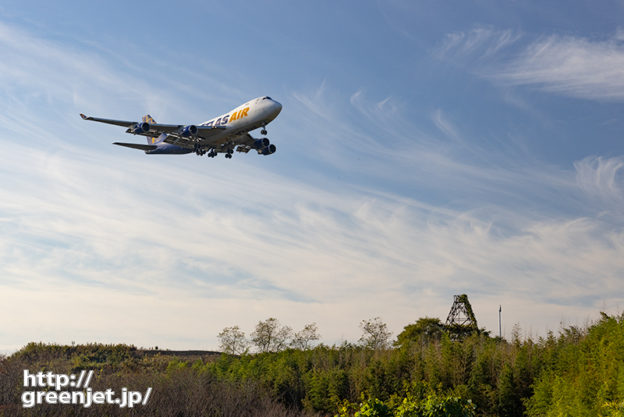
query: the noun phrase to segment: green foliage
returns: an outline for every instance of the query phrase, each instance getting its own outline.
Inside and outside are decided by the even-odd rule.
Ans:
[[[374,398],[366,401],[362,404],[359,410],[355,412],[354,417],[391,417],[392,415],[388,406],[384,403],[378,399]]]
[[[397,336],[397,340],[393,343],[395,347],[407,347],[411,343],[428,343],[434,341],[439,341],[444,331],[444,324],[437,318],[430,318],[426,317],[418,320],[416,323],[405,326],[403,331]]]
[[[292,350],[231,359],[225,357],[207,366],[219,377],[234,381],[256,380],[268,387],[273,395],[287,406],[325,414],[347,407],[347,412],[355,413],[353,406],[364,395],[389,405],[402,393],[410,392],[423,402],[427,395],[446,396],[471,400],[481,416],[515,416],[530,415],[548,415],[550,409],[559,410],[549,415],[608,415],[623,400],[624,384],[624,336],[621,329],[621,319],[604,318],[600,322],[584,330],[574,327],[563,329],[558,337],[551,334],[535,343],[532,339],[521,341],[519,335],[510,343],[483,333],[469,335],[454,342],[445,332],[433,337],[423,329],[434,327],[437,320],[424,319],[409,327],[396,339],[401,341],[396,349],[374,349],[346,344],[336,347],[319,346],[308,351]],[[415,395],[412,386],[424,383],[428,388]],[[378,409],[370,402],[365,412]],[[584,414],[573,410],[586,410]]]
[[[555,416],[559,415],[580,416],[617,415],[622,412],[622,405],[624,401],[624,315],[612,317],[602,313],[602,320],[584,331],[575,327],[564,329],[556,342],[550,336],[544,347],[546,357],[550,358],[544,370],[536,379],[534,386],[534,395],[526,401],[529,416]]]
[[[376,398],[370,397],[364,400],[356,406],[348,403],[343,404],[339,413],[334,417],[445,417],[475,417],[475,407],[470,400],[465,400],[461,398],[450,396],[429,395],[425,398],[419,398],[407,393],[406,396],[398,400],[394,398],[390,401],[384,402]]]
[[[19,404],[23,369],[44,370],[67,373],[82,369],[96,369],[94,383],[103,386],[154,387],[154,410],[164,406],[159,415],[240,415],[240,405],[216,406],[220,411],[207,411],[208,397],[218,401],[237,401],[244,394],[246,407],[255,402],[268,401],[265,406],[293,411],[293,415],[312,414],[348,416],[585,416],[624,416],[624,316],[614,317],[603,315],[602,319],[588,328],[569,327],[538,340],[521,340],[519,328],[514,332],[517,336],[510,342],[481,333],[474,333],[454,342],[446,333],[432,333],[425,329],[435,328],[436,319],[421,319],[399,335],[395,349],[372,349],[347,343],[331,347],[322,345],[309,349],[291,349],[238,356],[226,354],[194,361],[159,354],[149,355],[131,346],[107,345],[59,346],[32,343],[8,358],[0,358],[0,404]]]

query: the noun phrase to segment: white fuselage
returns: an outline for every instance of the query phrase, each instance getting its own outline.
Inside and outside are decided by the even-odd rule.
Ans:
[[[257,128],[265,126],[270,122],[275,119],[282,109],[282,105],[278,102],[266,96],[256,98],[249,101],[224,114],[202,123],[198,126],[217,127],[226,127],[211,139],[216,142],[225,142],[230,138],[248,132]]]

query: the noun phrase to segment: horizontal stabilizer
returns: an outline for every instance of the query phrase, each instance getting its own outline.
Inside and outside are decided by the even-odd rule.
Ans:
[[[149,151],[157,149],[157,145],[149,145],[132,143],[128,143],[114,142],[113,144],[130,148],[137,149],[145,151]]]

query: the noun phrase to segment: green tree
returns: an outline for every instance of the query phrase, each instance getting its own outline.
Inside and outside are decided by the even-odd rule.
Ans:
[[[402,332],[397,336],[397,340],[394,342],[394,346],[399,347],[405,347],[409,345],[409,343],[416,342],[426,343],[440,340],[441,336],[444,331],[444,326],[440,319],[425,317],[426,318],[421,318],[415,323],[405,326]]]

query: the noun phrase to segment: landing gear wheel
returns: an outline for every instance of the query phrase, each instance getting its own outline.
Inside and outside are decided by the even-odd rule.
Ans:
[[[261,131],[262,136],[263,135],[266,135],[268,133],[266,129],[263,128]]]

